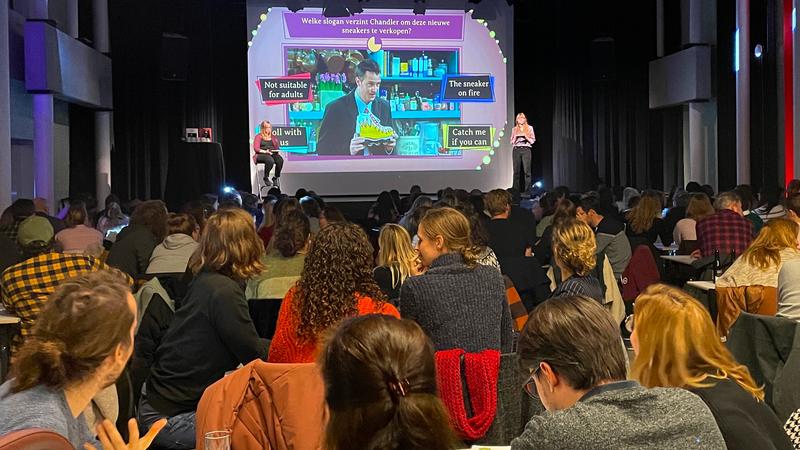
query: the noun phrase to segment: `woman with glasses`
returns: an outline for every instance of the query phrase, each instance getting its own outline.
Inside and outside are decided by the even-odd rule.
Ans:
[[[582,296],[569,296],[546,301],[533,310],[520,337],[518,352],[521,361],[529,368],[531,375],[524,388],[529,394],[541,400],[548,412],[531,418],[522,435],[512,441],[511,450],[554,448],[577,449],[659,448],[680,449],[725,449],[725,443],[709,409],[698,397],[685,390],[671,388],[646,389],[634,381],[626,381],[626,359],[618,328],[611,316],[597,301]]]
[[[765,402],[763,388],[756,385],[746,366],[738,364],[718,336],[707,310],[696,300],[679,289],[661,284],[649,286],[636,300],[634,319],[627,324],[633,325],[631,339],[636,356],[631,372],[631,376],[647,387],[682,387],[698,395],[711,409],[729,449],[792,449],[791,444],[778,418]]]

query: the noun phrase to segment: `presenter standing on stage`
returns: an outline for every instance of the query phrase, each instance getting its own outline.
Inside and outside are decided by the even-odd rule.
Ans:
[[[264,182],[266,186],[278,185],[278,181],[283,165],[284,161],[279,153],[280,147],[277,137],[272,134],[272,127],[269,121],[263,121],[260,125],[259,132],[256,136],[253,143],[253,152],[254,150],[253,160],[255,164],[264,164]],[[275,174],[270,182],[269,177],[269,173],[275,165]]]
[[[530,192],[531,184],[531,158],[532,144],[536,141],[533,127],[529,125],[526,117],[524,113],[517,113],[515,123],[509,142],[513,145],[512,155],[513,167],[513,188],[519,188],[519,167],[521,162],[524,173],[524,186],[520,190],[521,194],[526,195]]]

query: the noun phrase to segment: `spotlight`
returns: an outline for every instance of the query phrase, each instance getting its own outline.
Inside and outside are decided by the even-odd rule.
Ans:
[[[415,0],[414,2],[413,13],[417,15],[424,15],[426,11],[425,1],[423,0]]]
[[[229,194],[236,191],[235,190],[235,189],[229,186],[224,186],[222,190],[224,193]]]
[[[542,187],[543,189],[543,180],[542,182],[541,180],[534,183],[534,186],[541,189]]]
[[[763,54],[763,47],[761,44],[757,44],[754,49],[754,54],[755,58],[760,60],[762,58]]]

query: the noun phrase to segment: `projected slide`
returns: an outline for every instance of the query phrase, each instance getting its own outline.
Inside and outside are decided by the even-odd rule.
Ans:
[[[475,20],[462,11],[430,10],[424,15],[413,15],[410,10],[371,10],[346,18],[325,18],[320,9],[306,8],[296,14],[285,8],[276,7],[261,16],[248,44],[249,112],[251,139],[259,133],[259,124],[266,119],[271,123],[285,157],[283,173],[371,172],[399,172],[441,170],[478,170],[499,148],[502,132],[507,120],[506,61],[492,32],[483,21]]]

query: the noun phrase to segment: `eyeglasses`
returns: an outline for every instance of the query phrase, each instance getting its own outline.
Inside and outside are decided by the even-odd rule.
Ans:
[[[624,323],[626,330],[631,333],[634,331],[634,326],[635,322],[634,318],[634,314],[630,314],[625,318]]]
[[[541,367],[539,363],[531,373],[531,374],[523,386],[523,390],[527,393],[527,395],[534,399],[539,399],[539,397],[536,388],[535,382],[535,378]]]

